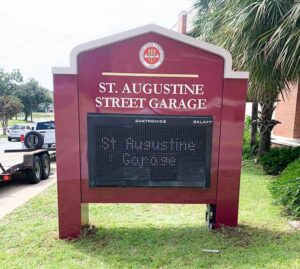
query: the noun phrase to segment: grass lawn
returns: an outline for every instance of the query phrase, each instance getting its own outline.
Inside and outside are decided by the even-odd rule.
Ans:
[[[53,120],[54,118],[54,112],[33,112],[33,120],[44,119],[49,119]]]
[[[90,209],[92,224],[96,225],[95,234],[86,236],[74,241],[65,241],[57,239],[57,219],[56,188],[53,187],[0,221],[0,268],[123,268],[255,268],[300,268],[300,233],[290,229],[285,218],[281,216],[278,209],[271,204],[271,198],[267,187],[270,177],[265,176],[259,168],[250,162],[245,162],[243,168],[241,186],[240,219],[240,227],[233,229],[225,229],[218,231],[211,231],[207,229],[204,220],[205,207],[197,205],[122,205],[118,204],[100,205],[92,205]],[[219,254],[204,253],[201,249],[214,249],[221,250]]]
[[[54,118],[54,113],[37,112],[33,112],[33,121],[42,120],[48,120],[46,119],[53,120]],[[9,120],[9,124],[7,125],[11,126],[15,124],[30,122],[30,121],[25,121],[24,119],[24,115],[20,115],[19,114],[18,119],[13,119]],[[30,120],[30,116],[29,119]]]

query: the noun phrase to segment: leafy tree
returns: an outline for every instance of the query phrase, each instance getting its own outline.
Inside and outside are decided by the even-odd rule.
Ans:
[[[227,49],[232,53],[233,57],[234,68],[246,70],[250,72],[250,79],[248,96],[254,103],[259,102],[262,108],[259,118],[258,123],[260,131],[259,154],[261,156],[270,149],[271,139],[271,132],[274,126],[278,123],[272,119],[272,115],[275,108],[274,104],[277,100],[279,94],[289,90],[289,82],[299,79],[300,69],[300,21],[299,17],[300,5],[299,0],[196,0],[195,7],[199,11],[195,23],[195,28],[191,34],[195,36],[199,36],[207,41],[212,42]]]
[[[25,115],[25,120],[27,121],[29,116],[31,116],[31,122],[32,120],[32,111],[36,111],[40,108],[43,112],[47,108],[53,103],[52,93],[48,90],[40,86],[36,80],[32,79],[25,83],[23,82],[23,78],[19,70],[16,69],[9,73],[0,68],[0,96],[5,96],[12,95],[18,97],[23,105],[22,109]]]
[[[38,110],[39,107],[41,110],[41,112],[43,112],[48,109],[51,104],[53,104],[53,92],[43,87],[39,87],[39,101],[38,105],[35,108],[35,110]]]
[[[8,120],[22,111],[23,106],[19,99],[13,96],[1,96],[0,99],[0,119],[3,130],[3,134],[5,135],[6,133],[6,129],[8,125]]]
[[[7,95],[12,95],[17,89],[19,85],[23,82],[23,78],[19,70],[18,69],[14,70],[10,73],[9,72],[5,72],[1,67],[0,70],[0,96]]]
[[[47,106],[53,102],[52,97],[47,89],[41,87],[37,81],[33,79],[31,79],[27,82],[22,84],[16,92],[16,96],[20,99],[23,105],[23,111],[25,115],[25,119],[27,122],[29,115],[31,118],[31,122],[32,120],[32,112],[37,110],[40,105],[43,104]]]

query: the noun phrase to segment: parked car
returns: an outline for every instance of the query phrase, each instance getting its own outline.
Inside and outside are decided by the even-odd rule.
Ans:
[[[24,142],[24,146],[27,148],[41,148],[39,147],[48,148],[55,148],[56,144],[55,139],[55,122],[52,120],[48,120],[44,121],[39,121],[35,123],[33,129],[32,127],[32,131],[27,133],[21,140],[25,141]]]
[[[26,136],[25,135],[32,130],[32,126],[29,124],[16,124],[7,128],[7,137],[8,141],[12,141],[14,139],[20,141],[20,136],[22,135]]]

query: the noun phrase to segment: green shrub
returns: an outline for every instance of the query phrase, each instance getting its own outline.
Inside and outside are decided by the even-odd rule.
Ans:
[[[291,163],[281,174],[279,178],[271,182],[270,187],[271,192],[274,199],[274,203],[278,205],[282,206],[284,212],[290,216],[296,219],[300,219],[300,157],[298,159]]]
[[[292,148],[294,147],[284,147],[278,148],[280,147],[276,148],[273,148],[267,153],[260,158],[259,161],[262,165],[265,172],[270,175],[277,175],[281,173],[287,166],[289,164],[299,157],[300,157],[300,147]]]
[[[250,129],[251,119],[248,115],[245,120],[244,128],[243,139],[243,157],[244,159],[248,159],[250,156]]]
[[[251,117],[247,116],[245,120],[244,130],[243,137],[243,159],[249,159],[256,155],[257,151],[258,145],[252,146],[250,145],[251,127]]]

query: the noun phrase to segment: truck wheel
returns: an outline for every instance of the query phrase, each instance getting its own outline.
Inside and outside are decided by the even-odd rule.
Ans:
[[[51,170],[50,163],[50,158],[48,154],[44,154],[41,156],[42,172],[41,179],[48,179],[48,178],[50,174],[50,168]]]
[[[10,137],[8,137],[8,141],[11,142],[12,140],[12,138]]]
[[[40,158],[38,156],[34,156],[33,162],[33,166],[32,169],[28,170],[27,171],[27,176],[30,183],[35,184],[39,183],[41,179],[42,175],[42,166]]]
[[[44,143],[44,139],[42,135],[38,132],[34,131],[30,131],[25,135],[24,142],[25,146],[29,149],[35,149],[40,148],[42,147]]]

